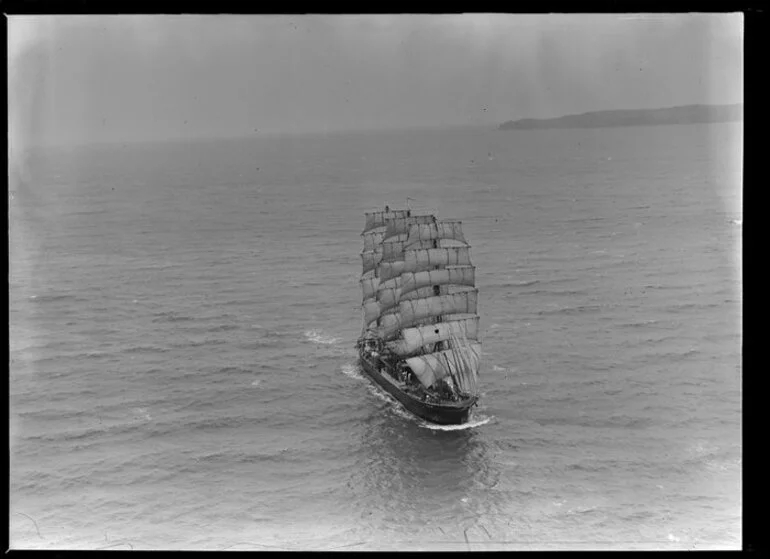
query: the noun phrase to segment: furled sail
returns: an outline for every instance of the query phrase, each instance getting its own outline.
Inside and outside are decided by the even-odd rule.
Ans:
[[[369,278],[364,278],[360,280],[361,285],[363,294],[363,300],[367,300],[376,296],[379,285],[379,278],[373,277]]]
[[[371,231],[364,234],[364,251],[372,251],[382,243],[383,232]]]
[[[406,245],[410,247],[415,243],[444,239],[450,239],[467,244],[462,231],[461,221],[449,220],[442,220],[434,223],[418,224],[414,224],[410,226]]]
[[[477,340],[479,317],[475,317],[454,321],[442,322],[436,324],[407,328],[402,331],[402,339],[395,340],[387,344],[390,349],[400,357],[411,356],[421,351],[424,346],[451,339],[453,335],[461,335],[470,340]]]
[[[438,285],[448,285],[475,286],[475,268],[472,266],[458,266],[458,267],[434,270],[429,270],[415,273],[413,272],[405,273],[398,277],[400,290],[402,295],[407,293],[427,286]]]
[[[382,259],[382,254],[381,250],[377,250],[373,251],[365,251],[361,253],[362,260],[363,266],[363,274],[375,269]]]
[[[390,211],[365,212],[366,222],[363,232],[364,234],[373,229],[384,226],[387,219],[403,218],[409,215],[409,210],[394,210]]]
[[[415,325],[423,320],[449,314],[462,313],[475,314],[477,307],[477,290],[412,300],[400,301],[398,308],[398,312],[383,316],[380,325],[381,337],[385,340],[391,340],[397,335],[399,330]]]
[[[396,217],[385,220],[386,229],[383,236],[383,240],[390,238],[397,235],[407,235],[409,232],[409,226],[416,224],[420,224],[433,223],[436,218],[432,215],[416,215],[418,216],[400,217]]]
[[[449,376],[456,384],[458,379],[460,384],[473,384],[478,371],[480,358],[481,344],[477,342],[470,342],[460,347],[429,354],[412,357],[406,359],[407,364],[425,387],[431,387],[436,381]]]
[[[403,261],[381,262],[379,266],[379,274],[381,282],[407,272],[417,272],[426,271],[438,267],[465,265],[471,265],[469,247],[457,247],[405,250]]]

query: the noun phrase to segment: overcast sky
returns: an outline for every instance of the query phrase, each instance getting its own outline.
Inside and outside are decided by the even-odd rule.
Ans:
[[[493,126],[510,119],[557,116],[596,110],[657,107],[706,103],[734,103],[743,101],[743,22],[741,14],[619,15],[467,15],[265,16],[13,16],[9,18],[9,120],[12,143],[17,145],[159,140],[180,137],[227,137],[261,133],[486,124]]]

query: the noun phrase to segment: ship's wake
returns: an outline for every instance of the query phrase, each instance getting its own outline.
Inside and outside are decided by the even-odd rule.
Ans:
[[[457,425],[443,425],[435,424],[421,420],[419,420],[419,426],[428,429],[442,431],[454,431],[472,429],[488,424],[494,417],[471,417],[470,421],[466,423]]]
[[[357,365],[353,363],[345,363],[340,368],[342,373],[351,378],[358,380],[365,380],[360,371]]]
[[[326,345],[331,345],[336,344],[339,340],[339,338],[326,335],[321,331],[316,329],[303,332],[307,340],[314,343]]]

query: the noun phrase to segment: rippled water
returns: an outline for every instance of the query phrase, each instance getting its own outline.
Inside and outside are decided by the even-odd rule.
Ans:
[[[394,132],[157,145],[104,146],[33,154],[11,182],[10,318],[11,322],[11,546],[24,548],[133,549],[700,549],[740,547],[741,233],[740,125],[717,125],[583,130]],[[360,258],[363,211],[404,204],[409,195],[415,208],[462,220],[477,270],[483,340],[482,403],[466,428],[432,426],[409,415],[362,376],[355,363],[354,341],[360,330]]]

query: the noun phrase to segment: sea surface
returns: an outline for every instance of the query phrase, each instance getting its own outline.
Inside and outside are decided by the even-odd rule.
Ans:
[[[741,547],[741,346],[742,127],[741,123],[570,130],[499,131],[475,129],[350,133],[49,149],[25,154],[10,180],[10,536],[12,548],[212,550],[381,550],[720,549]],[[353,345],[361,328],[360,283],[363,212],[408,204],[462,222],[477,272],[483,348],[480,404],[466,427],[437,427],[412,417],[360,374]]]

